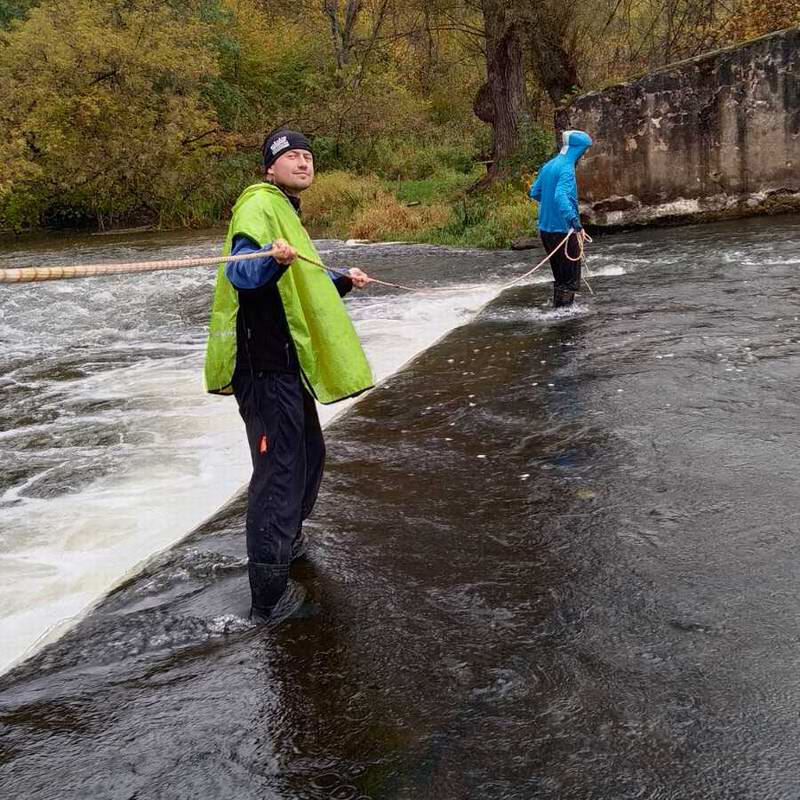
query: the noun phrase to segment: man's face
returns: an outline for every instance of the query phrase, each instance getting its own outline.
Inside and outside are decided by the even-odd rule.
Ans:
[[[290,193],[300,193],[310,186],[314,178],[314,171],[313,156],[309,151],[300,149],[293,149],[282,154],[270,167],[267,172],[267,177]]]

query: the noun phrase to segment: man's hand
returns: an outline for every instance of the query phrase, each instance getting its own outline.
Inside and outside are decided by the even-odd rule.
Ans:
[[[348,272],[349,276],[352,281],[354,286],[359,289],[362,289],[373,280],[368,275],[358,268],[350,268]]]
[[[581,228],[577,233],[580,240],[584,243],[592,241],[585,229]]]
[[[292,247],[283,239],[276,239],[272,244],[272,256],[276,261],[282,265],[290,265],[297,257],[297,253],[296,249]]]

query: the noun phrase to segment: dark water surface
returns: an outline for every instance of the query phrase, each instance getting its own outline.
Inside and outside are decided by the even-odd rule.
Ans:
[[[542,313],[548,286],[530,285],[510,289],[350,410],[328,430],[329,463],[320,501],[310,524],[313,562],[294,568],[320,604],[320,614],[270,630],[252,629],[242,618],[247,596],[241,497],[114,592],[72,632],[0,679],[0,787],[14,798],[447,798],[800,798],[800,562],[796,546],[800,523],[798,379],[800,375],[800,218],[784,218],[624,235],[598,244],[595,266],[624,268],[592,281],[596,293],[571,314]]]

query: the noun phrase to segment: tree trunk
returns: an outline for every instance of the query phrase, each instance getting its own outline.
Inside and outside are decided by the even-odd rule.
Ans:
[[[354,29],[362,7],[362,0],[346,0],[343,19],[341,19],[340,0],[323,0],[322,8],[329,21],[337,64],[337,70],[342,71],[349,62],[354,43]]]
[[[489,172],[493,177],[502,171],[504,162],[512,156],[518,147],[520,122],[526,111],[526,95],[523,51],[517,23],[508,8],[508,4],[499,0],[483,0],[482,5],[485,26],[486,44],[487,82],[478,93],[474,105],[476,115],[493,126],[493,162]]]
[[[545,90],[554,105],[559,106],[567,95],[580,88],[580,83],[573,49],[569,45],[569,32],[574,10],[570,5],[554,0],[548,2],[526,5],[524,12],[524,19],[526,34],[535,72],[541,85]]]

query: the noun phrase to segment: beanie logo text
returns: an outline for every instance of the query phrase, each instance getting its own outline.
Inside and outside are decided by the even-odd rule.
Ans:
[[[270,150],[273,156],[285,149],[289,148],[289,142],[287,136],[281,136],[273,142],[270,146]]]

